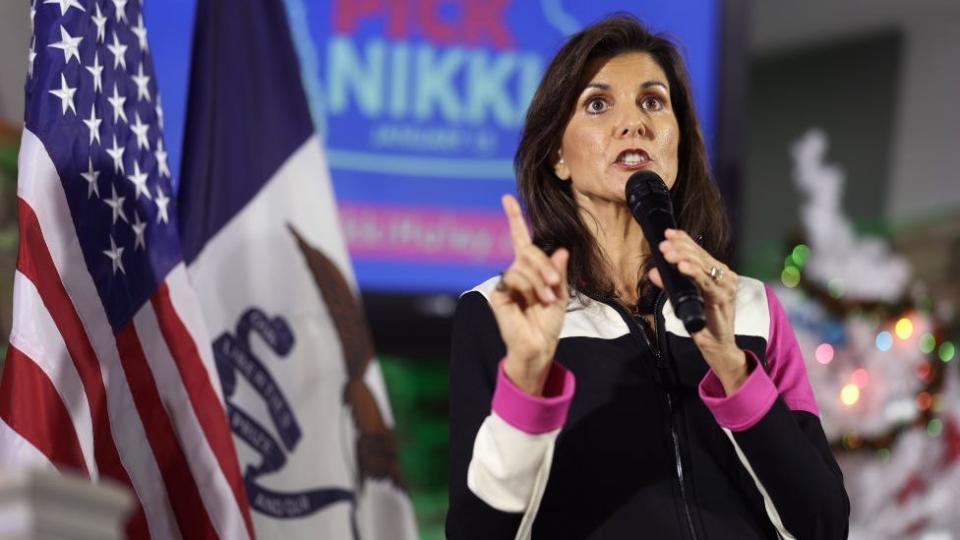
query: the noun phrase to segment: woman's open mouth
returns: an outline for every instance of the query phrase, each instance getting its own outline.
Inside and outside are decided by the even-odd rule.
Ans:
[[[618,156],[614,164],[620,168],[628,170],[636,170],[641,169],[649,165],[652,161],[646,151],[642,149],[634,148],[622,151]]]

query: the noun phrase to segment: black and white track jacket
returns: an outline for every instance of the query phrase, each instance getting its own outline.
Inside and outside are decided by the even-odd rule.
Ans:
[[[450,497],[446,528],[450,539],[627,539],[839,539],[847,536],[849,504],[839,469],[826,440],[796,338],[774,293],[758,280],[739,277],[735,326],[736,342],[746,352],[751,371],[742,388],[728,397],[662,293],[656,308],[657,343],[653,345],[629,313],[618,305],[573,295],[569,303],[556,354],[543,397],[531,397],[512,384],[499,365],[506,352],[487,300],[497,281],[493,278],[461,296],[454,320],[450,374]]]

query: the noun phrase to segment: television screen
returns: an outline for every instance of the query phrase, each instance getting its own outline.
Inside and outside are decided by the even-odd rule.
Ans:
[[[649,0],[538,1],[484,0],[287,0],[286,4],[313,118],[325,145],[343,228],[360,287],[366,291],[422,293],[463,291],[499,272],[510,263],[512,251],[499,196],[514,191],[513,158],[527,107],[549,59],[570,34],[611,12],[632,12],[655,31],[667,33],[682,45],[692,82],[698,114],[707,138],[714,132],[715,82],[719,43],[719,7],[716,0],[679,0],[667,3]],[[148,11],[150,35],[169,124],[182,122],[188,61],[189,33],[183,29],[184,12],[192,14],[192,1],[176,0],[177,9]],[[182,128],[171,124],[167,129],[168,147],[179,148]]]

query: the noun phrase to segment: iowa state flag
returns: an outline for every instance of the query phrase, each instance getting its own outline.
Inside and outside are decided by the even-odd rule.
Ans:
[[[385,389],[371,343],[338,220],[325,157],[311,120],[282,0],[200,0],[197,11],[182,176],[178,197],[183,253],[213,341],[215,360],[258,538],[416,538],[413,511],[401,478]]]

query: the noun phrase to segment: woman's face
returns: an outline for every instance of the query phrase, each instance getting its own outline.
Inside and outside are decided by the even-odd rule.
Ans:
[[[636,52],[618,55],[605,62],[580,95],[573,113],[565,129],[555,170],[558,178],[571,181],[578,202],[625,202],[625,182],[638,170],[653,170],[671,189],[676,180],[678,165],[679,126],[673,111],[666,74],[649,53]]]

